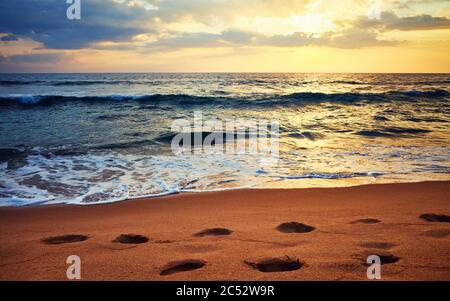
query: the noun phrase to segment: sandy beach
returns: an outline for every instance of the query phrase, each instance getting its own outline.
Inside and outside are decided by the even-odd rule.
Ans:
[[[383,280],[450,280],[450,225],[447,218],[450,214],[449,181],[406,184],[384,184],[337,188],[239,190],[220,192],[186,193],[151,199],[133,200],[103,205],[79,206],[64,205],[0,208],[0,280],[66,280],[66,258],[70,255],[81,256],[82,280],[367,280],[365,260],[369,254],[381,254],[382,262],[381,274]]]

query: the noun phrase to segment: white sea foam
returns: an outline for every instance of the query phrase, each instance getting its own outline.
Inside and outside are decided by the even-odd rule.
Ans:
[[[218,191],[232,189],[245,188],[345,186],[378,182],[413,181],[429,179],[429,174],[410,172],[418,166],[400,162],[406,153],[404,149],[391,150],[390,154],[377,154],[384,161],[393,160],[390,168],[386,169],[386,164],[381,164],[375,169],[367,171],[368,165],[355,165],[351,162],[356,158],[365,157],[358,154],[340,161],[340,167],[330,168],[326,159],[335,160],[325,153],[309,153],[304,156],[322,162],[323,166],[316,165],[318,172],[311,172],[309,167],[303,167],[288,157],[283,157],[279,165],[263,168],[257,164],[257,157],[251,158],[247,155],[211,155],[157,155],[149,156],[112,152],[78,155],[50,156],[37,154],[29,155],[23,165],[18,168],[8,168],[8,163],[4,162],[0,165],[0,185],[2,189],[0,197],[0,206],[16,206],[60,203],[85,205],[107,203],[142,197],[153,197],[182,192]],[[409,148],[409,160],[415,159],[423,163],[424,156],[420,154],[420,149],[413,149],[414,155]],[[426,157],[430,160],[445,160],[445,153],[438,152],[433,158],[430,148]],[[446,165],[434,165],[427,167],[449,172]],[[374,149],[370,151],[376,154],[381,149]],[[296,164],[296,168],[292,171],[292,164]],[[397,152],[402,154],[399,158]]]

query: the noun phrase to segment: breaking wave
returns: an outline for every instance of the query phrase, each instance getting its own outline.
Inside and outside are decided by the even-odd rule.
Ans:
[[[165,95],[161,94],[147,95],[118,95],[96,96],[85,96],[81,97],[73,96],[45,95],[13,95],[5,97],[0,97],[0,106],[15,105],[48,105],[71,101],[99,102],[122,101],[134,101],[160,103],[173,103],[182,105],[211,104],[221,104],[232,103],[236,105],[283,105],[307,103],[322,102],[342,103],[377,102],[406,101],[414,102],[418,99],[449,99],[450,93],[445,90],[431,90],[429,91],[392,91],[381,93],[334,93],[330,94],[324,93],[303,92],[284,95],[275,95],[268,97],[260,98],[238,97],[232,98],[220,96],[197,96],[181,94],[169,94]]]

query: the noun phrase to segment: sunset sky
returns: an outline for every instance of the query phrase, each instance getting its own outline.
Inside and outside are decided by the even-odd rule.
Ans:
[[[450,0],[206,0],[81,0],[81,20],[68,20],[66,16],[67,5],[65,0],[1,0],[0,5],[0,72],[450,72]]]

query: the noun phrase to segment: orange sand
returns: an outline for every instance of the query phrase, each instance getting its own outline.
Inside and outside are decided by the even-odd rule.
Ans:
[[[450,181],[407,184],[386,184],[341,188],[244,190],[204,193],[186,193],[158,198],[127,201],[105,205],[77,206],[64,205],[0,209],[0,280],[25,279],[66,279],[66,257],[73,254],[81,257],[82,279],[141,280],[367,280],[363,261],[367,254],[390,253],[400,258],[398,262],[382,265],[381,273],[384,280],[450,280],[450,224],[446,222],[431,222],[418,218],[422,213],[450,214]],[[262,272],[251,267],[243,261],[256,262],[264,258],[287,256],[305,263],[300,269],[286,272]],[[169,261],[195,259],[207,262],[202,268],[161,276],[160,271]],[[67,234],[82,234],[90,237],[84,241],[54,245],[42,243],[43,238]],[[276,228],[280,223],[294,221],[315,227],[311,233],[281,233]],[[137,233],[150,238],[146,244],[124,244],[112,242],[119,234]],[[193,236],[197,232],[214,227],[226,228],[232,231],[231,235],[217,236]],[[380,223],[368,224],[351,222],[366,218],[379,219]]]

